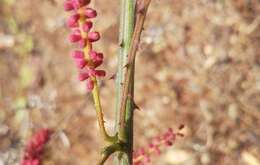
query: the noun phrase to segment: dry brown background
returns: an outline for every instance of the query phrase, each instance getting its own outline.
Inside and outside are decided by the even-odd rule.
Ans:
[[[181,124],[185,124],[184,138],[178,139],[174,147],[166,149],[160,157],[154,157],[151,165],[260,165],[260,159],[260,20],[260,0],[153,0],[148,16],[137,59],[136,84],[136,101],[142,110],[136,112],[135,123],[135,148],[146,145],[151,137],[166,131],[168,127],[177,128]],[[48,150],[44,164],[49,165],[93,165],[97,159],[101,141],[98,135],[95,115],[91,98],[85,91],[84,83],[78,82],[76,70],[69,54],[72,47],[67,40],[68,30],[65,26],[65,20],[69,14],[63,11],[63,0],[0,0],[0,165],[15,165],[19,160],[24,143],[33,131],[43,127],[52,127],[59,131],[48,146]],[[101,87],[102,104],[105,111],[106,124],[111,131],[113,130],[115,83],[107,78],[116,72],[118,44],[117,40],[119,9],[119,0],[93,0],[93,5],[98,11],[99,16],[95,21],[95,29],[101,32],[102,40],[95,44],[95,48],[105,53],[105,62],[103,66],[108,72],[108,76],[102,80]]]

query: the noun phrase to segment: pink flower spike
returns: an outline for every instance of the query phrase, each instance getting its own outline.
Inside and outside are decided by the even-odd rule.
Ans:
[[[78,34],[71,34],[69,37],[69,41],[73,43],[77,42],[81,40],[81,36]]]
[[[88,21],[84,23],[83,28],[84,33],[85,32],[89,32],[91,29],[93,25],[94,24],[90,21]]]
[[[76,62],[76,66],[80,69],[82,69],[87,65],[87,61],[84,59],[76,59],[75,62]]]
[[[76,59],[80,59],[84,58],[84,52],[76,50],[77,51],[72,52],[72,57]]]
[[[87,83],[87,90],[88,92],[93,90],[94,86],[94,81],[92,80],[88,80]]]
[[[97,32],[91,32],[88,34],[88,38],[90,42],[94,42],[99,40],[100,38],[100,34]]]
[[[106,72],[103,70],[96,70],[95,76],[96,75],[98,77],[102,77],[106,76]]]
[[[35,133],[28,142],[25,149],[24,154],[24,156],[22,160],[20,165],[40,165],[40,158],[44,151],[44,147],[49,140],[51,135],[53,132],[52,130],[48,129],[41,129]]]
[[[73,3],[70,1],[66,1],[64,4],[64,10],[66,11],[70,11],[74,9]]]
[[[78,78],[79,78],[80,81],[83,81],[89,78],[89,74],[87,73],[80,73]]]
[[[95,10],[91,8],[86,8],[85,12],[85,16],[88,18],[94,18],[98,15],[97,14],[96,10]]]
[[[78,27],[78,20],[80,19],[80,15],[79,14],[75,14],[71,16],[70,16],[67,21],[67,26],[71,28]]]

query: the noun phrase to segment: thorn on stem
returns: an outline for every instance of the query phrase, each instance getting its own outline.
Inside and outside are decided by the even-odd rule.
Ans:
[[[133,108],[139,110],[141,110],[139,106],[133,101]]]
[[[125,68],[129,68],[130,64],[128,63],[123,67]]]
[[[181,124],[178,129],[181,130],[186,126],[183,124]]]
[[[116,79],[116,73],[112,74],[109,78],[109,80],[113,80]]]
[[[139,13],[143,15],[145,14],[145,8],[142,4],[141,6],[138,10],[138,14]]]
[[[122,40],[119,45],[122,49],[124,46],[124,42]]]

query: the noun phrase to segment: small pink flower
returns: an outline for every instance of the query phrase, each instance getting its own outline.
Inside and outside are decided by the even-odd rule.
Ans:
[[[87,64],[88,62],[84,59],[75,59],[76,65],[79,69],[83,69]]]
[[[151,162],[151,159],[149,155],[147,154],[145,155],[144,156],[144,163],[148,163]]]
[[[96,60],[98,55],[97,56],[98,53],[92,50],[89,51],[89,56],[94,60]]]
[[[67,21],[67,26],[71,28],[78,27],[78,20],[80,19],[80,15],[79,14],[75,14],[71,16],[70,16]]]
[[[77,51],[72,52],[72,57],[77,59],[80,58],[80,59],[84,58],[84,52],[80,51],[79,51],[75,50]]]
[[[92,59],[92,60],[97,61],[102,61],[103,59],[103,53],[98,53],[92,50],[88,52],[90,53],[89,54]]]
[[[141,155],[145,155],[145,149],[143,147],[139,149],[138,153]]]
[[[88,21],[84,23],[83,28],[84,32],[89,32],[91,29],[93,25],[94,24],[90,21]]]
[[[69,41],[73,43],[78,42],[82,39],[80,34],[71,34],[69,37]]]
[[[90,77],[88,73],[80,73],[78,78],[79,78],[80,81],[83,81],[89,78]]]
[[[66,11],[70,11],[74,9],[73,3],[70,1],[66,1],[64,4],[64,10]]]
[[[73,2],[74,9],[78,9],[89,4],[90,2],[90,0],[71,0],[72,4]]]
[[[96,74],[94,74],[98,77],[102,77],[106,76],[106,72],[103,70],[96,70]]]
[[[93,61],[95,68],[100,66],[103,62],[103,60],[98,60],[100,61]]]
[[[87,91],[92,91],[94,87],[94,81],[89,79],[87,82],[87,86],[85,87],[87,87]]]
[[[96,10],[95,10],[91,8],[86,8],[84,13],[87,18],[94,18],[98,15],[97,14]]]
[[[89,33],[88,34],[88,38],[90,42],[94,42],[99,40],[100,38],[100,34],[97,32],[91,32]]]

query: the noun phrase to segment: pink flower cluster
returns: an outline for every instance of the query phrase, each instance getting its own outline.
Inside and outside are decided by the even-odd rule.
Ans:
[[[27,144],[24,152],[24,156],[22,161],[21,161],[20,165],[39,165],[41,164],[40,159],[40,157],[43,153],[45,144],[49,141],[50,136],[52,133],[52,131],[48,129],[42,129],[40,130],[34,134],[32,138],[31,138]]]
[[[71,30],[72,32],[69,37],[69,41],[72,43],[78,43],[80,50],[76,50],[72,53],[72,57],[74,58],[76,65],[79,70],[79,81],[83,81],[87,80],[87,91],[91,91],[94,87],[95,82],[97,77],[104,77],[106,74],[104,70],[97,70],[96,68],[100,66],[103,62],[103,54],[97,52],[92,49],[92,43],[100,39],[100,33],[93,31],[91,31],[93,24],[91,19],[97,17],[97,12],[93,9],[88,7],[90,0],[67,0],[64,4],[64,11],[71,11],[73,14],[69,17],[67,21],[67,25]]]
[[[141,148],[135,152],[134,151],[133,158],[133,164],[136,165],[143,165],[147,163],[151,162],[151,157],[153,153],[160,155],[161,153],[161,148],[163,148],[163,146],[167,147],[172,146],[175,141],[177,136],[183,136],[183,134],[179,133],[175,133],[174,134],[173,129],[169,128],[167,132],[160,136],[158,136],[152,139],[152,141],[148,146],[145,150],[145,148]],[[183,127],[184,126],[180,127],[182,129]]]

